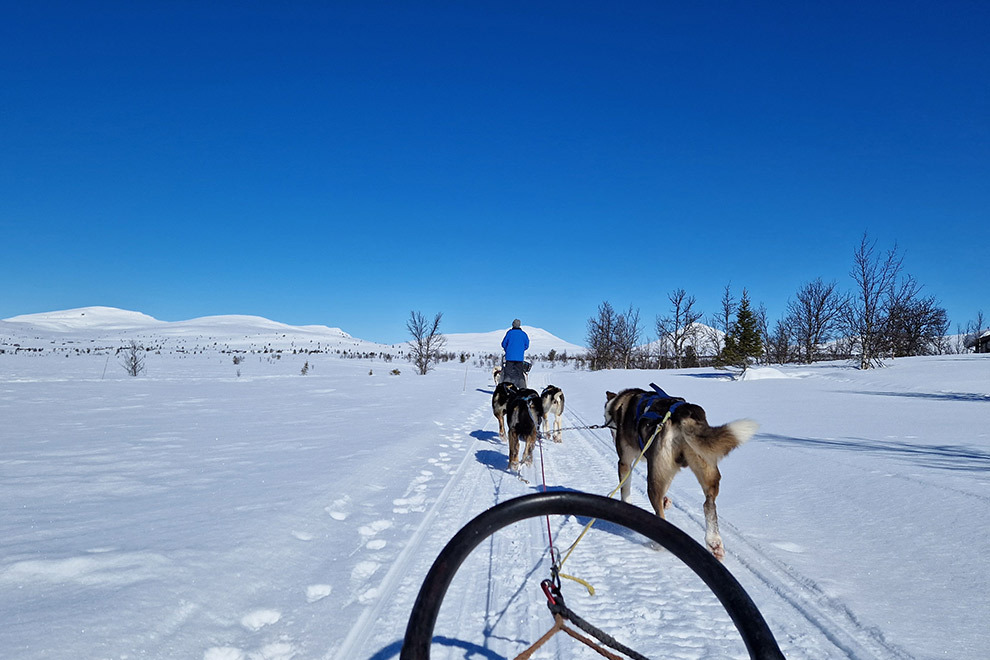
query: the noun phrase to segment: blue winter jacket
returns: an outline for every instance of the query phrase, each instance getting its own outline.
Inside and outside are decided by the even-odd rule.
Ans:
[[[527,334],[520,328],[512,328],[506,334],[501,344],[505,352],[505,357],[506,361],[515,361],[519,362],[524,361],[525,353],[529,346],[529,339]]]

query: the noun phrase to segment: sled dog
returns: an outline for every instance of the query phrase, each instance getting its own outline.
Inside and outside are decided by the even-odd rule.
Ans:
[[[554,426],[553,441],[558,443],[562,441],[561,434],[562,423],[561,418],[564,408],[564,395],[561,389],[553,385],[549,385],[541,392],[541,399],[543,410],[543,430],[544,436],[549,435],[549,418],[552,413],[554,416]]]
[[[686,402],[684,398],[670,397],[653,384],[654,391],[632,388],[616,393],[606,391],[605,425],[611,429],[618,456],[618,471],[620,480],[626,477],[633,463],[668,412],[672,414],[646,452],[648,496],[657,515],[665,519],[664,510],[671,503],[666,493],[674,477],[681,468],[689,467],[698,480],[705,494],[706,544],[716,558],[723,559],[725,553],[718,526],[716,503],[721,475],[716,464],[728,453],[751,438],[758,428],[758,423],[748,419],[737,420],[718,427],[709,426],[705,412],[700,406]],[[626,480],[621,489],[622,501],[628,501],[630,485]]]
[[[505,419],[509,401],[518,390],[512,383],[506,382],[502,382],[496,386],[492,396],[492,407],[493,413],[499,424],[499,437],[504,440],[506,436]]]
[[[508,427],[509,457],[509,470],[518,469],[520,461],[519,452],[520,437],[525,441],[525,447],[521,461],[525,464],[531,464],[533,459],[532,455],[537,439],[540,421],[543,416],[542,403],[538,391],[526,388],[517,390],[509,400],[506,414]]]
[[[495,386],[502,382],[502,367],[497,365],[492,367],[492,375]]]

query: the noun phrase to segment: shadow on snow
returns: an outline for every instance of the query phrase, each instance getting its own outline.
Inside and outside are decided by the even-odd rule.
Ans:
[[[939,393],[907,392],[869,391],[853,391],[849,393],[867,395],[927,399],[942,401],[979,402],[986,403],[990,403],[990,395],[974,393],[943,392]]]
[[[865,452],[888,456],[905,460],[928,467],[945,470],[979,472],[990,471],[990,453],[973,448],[959,445],[921,445],[900,441],[863,439],[807,438],[800,438],[771,434],[759,434],[759,440],[785,446],[804,446],[821,447],[856,452]]]
[[[500,444],[501,442],[497,431],[493,431],[477,430],[470,433],[471,437],[476,439],[494,444]]]
[[[434,636],[432,640],[433,645],[464,649],[465,653],[464,657],[473,657],[486,658],[493,660],[506,660],[506,657],[473,643],[445,636]],[[385,660],[398,657],[402,647],[402,641],[396,641],[383,648],[371,656],[368,660]]]

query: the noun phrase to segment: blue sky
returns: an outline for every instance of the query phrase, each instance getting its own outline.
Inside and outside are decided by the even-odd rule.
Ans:
[[[986,293],[990,227],[990,4],[982,2],[803,3],[655,2],[0,2],[0,317],[95,305],[122,307],[172,321],[217,314],[253,314],[296,325],[326,324],[374,341],[403,341],[409,311],[444,312],[443,331],[476,332],[507,328],[515,316],[580,345],[600,302],[639,309],[649,331],[674,289],[685,288],[706,315],[715,313],[726,284],[778,318],[801,285],[818,277],[851,290],[852,254],[866,231],[882,250],[898,245],[906,270],[946,307],[954,328],[990,311]]]

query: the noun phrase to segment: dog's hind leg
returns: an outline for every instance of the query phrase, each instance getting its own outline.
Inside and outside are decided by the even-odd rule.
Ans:
[[[697,460],[688,463],[695,474],[705,494],[704,510],[706,522],[706,532],[705,537],[706,543],[713,555],[719,560],[723,560],[725,555],[724,547],[719,530],[716,503],[716,499],[719,492],[720,478],[720,472],[716,466],[701,460]]]
[[[618,469],[618,477],[621,484],[621,500],[628,503],[631,487],[631,477],[630,472],[633,464],[638,456],[638,452],[633,450],[620,450],[619,454]]]
[[[517,432],[511,426],[508,433],[509,455],[509,470],[518,469],[518,458],[519,440]]]
[[[521,462],[526,465],[532,465],[533,461],[533,454],[537,438],[537,431],[534,429],[533,433],[526,437],[526,441],[524,454]]]
[[[562,442],[562,429],[561,414],[554,414],[554,431],[553,440],[558,443]]]
[[[499,435],[500,439],[504,440],[506,436],[504,421],[504,414],[500,414],[496,413],[496,417],[498,421],[499,427]]]
[[[670,501],[666,494],[679,467],[675,466],[673,470],[666,469],[667,465],[654,465],[652,462],[648,467],[647,483],[648,497],[657,515],[665,519],[665,509],[669,508]]]

